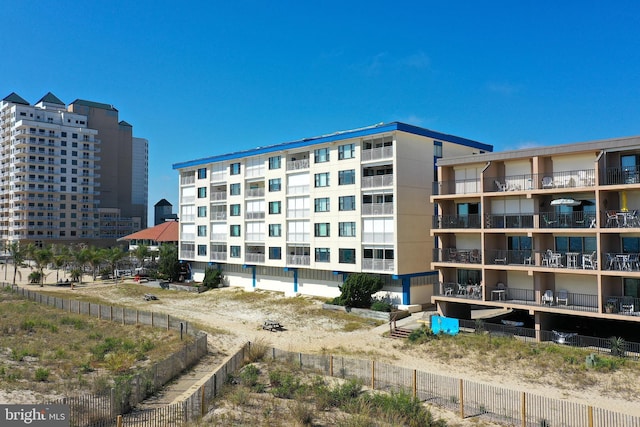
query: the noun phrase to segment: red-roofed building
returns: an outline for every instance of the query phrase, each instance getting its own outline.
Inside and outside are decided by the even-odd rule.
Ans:
[[[129,250],[135,250],[140,245],[146,245],[150,251],[158,251],[161,244],[167,243],[171,243],[177,246],[179,231],[179,223],[176,221],[167,221],[165,222],[150,228],[145,229],[118,239],[118,241],[129,241]]]

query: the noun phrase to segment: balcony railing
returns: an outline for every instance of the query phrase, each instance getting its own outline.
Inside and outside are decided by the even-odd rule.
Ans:
[[[309,242],[310,240],[310,233],[289,233],[287,237],[287,240],[293,242]]]
[[[553,228],[595,228],[596,224],[596,217],[594,213],[578,211],[578,212],[567,213],[545,212],[541,212],[539,215],[539,227],[544,229]]]
[[[225,242],[227,239],[227,234],[225,233],[212,233],[210,237],[210,240],[216,242]]]
[[[383,147],[366,150],[361,150],[361,161],[366,161],[384,159],[389,159],[393,157],[393,146],[387,146]]]
[[[308,255],[288,255],[287,258],[287,264],[292,265],[310,265],[310,256]]]
[[[469,264],[482,264],[482,251],[474,248],[470,249],[448,248],[435,248],[433,251],[433,262],[449,262]]]
[[[369,188],[388,187],[393,185],[393,174],[388,174],[386,175],[370,176],[362,177],[361,184],[361,188]]]
[[[264,187],[260,188],[256,188],[248,189],[246,192],[246,197],[262,197],[265,195],[265,191]]]
[[[636,184],[640,183],[640,167],[636,166],[632,167],[628,167],[617,167],[607,168],[605,172],[604,181],[604,185]]]
[[[362,233],[362,243],[394,243],[394,232],[366,232]]]
[[[264,241],[265,237],[265,233],[246,233],[245,240],[250,241]]]
[[[477,229],[481,228],[480,216],[479,214],[472,214],[468,215],[439,215],[433,216],[432,227],[433,229],[466,228]]]
[[[225,211],[212,211],[211,214],[211,220],[226,220],[227,218],[227,212]]]
[[[308,194],[309,192],[309,185],[299,185],[295,186],[288,186],[287,189],[287,195],[302,194]]]
[[[534,215],[531,213],[508,213],[503,214],[485,214],[485,228],[489,229],[506,228],[534,228]]]
[[[227,252],[211,252],[210,256],[210,260],[213,261],[222,261],[227,259]]]
[[[213,201],[222,201],[227,199],[227,192],[211,192],[210,195],[210,200]]]
[[[309,159],[301,159],[299,160],[287,161],[286,166],[287,171],[291,170],[295,170],[308,169],[309,167]]]
[[[180,252],[181,258],[186,259],[194,259],[195,255],[195,251],[191,250],[181,250]]]
[[[483,289],[478,285],[466,285],[453,282],[443,282],[433,287],[434,296],[441,296],[449,298],[507,302],[512,305],[514,304],[543,307],[544,306],[554,309],[558,309],[591,312],[598,312],[598,296],[594,294],[571,293],[561,294],[562,298],[556,299],[558,293],[554,291],[553,301],[549,303],[544,303],[541,298],[538,302],[535,297],[536,292],[532,289],[517,288],[509,287],[499,288],[494,286]],[[612,297],[611,300],[615,300],[617,308],[620,304],[617,299],[621,301],[626,300],[629,305],[629,299],[625,297]],[[545,291],[540,291],[539,294],[543,295]],[[640,303],[640,299],[636,299],[636,303]]]
[[[245,215],[245,219],[264,219],[265,217],[265,212],[246,212]]]
[[[287,212],[287,218],[308,218],[310,215],[310,209],[288,209]]]
[[[362,215],[392,215],[394,212],[392,203],[366,203],[362,205]]]
[[[245,261],[249,263],[264,263],[265,259],[265,254],[263,253],[246,253],[245,256]]]
[[[362,270],[385,271],[394,271],[394,260],[382,259],[378,259],[364,258],[362,261]]]

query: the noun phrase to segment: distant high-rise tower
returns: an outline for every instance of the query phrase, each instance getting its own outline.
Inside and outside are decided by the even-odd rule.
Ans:
[[[32,241],[38,244],[66,241],[76,241],[103,246],[113,244],[117,238],[130,234],[146,226],[147,209],[146,204],[146,177],[134,177],[134,161],[145,167],[136,167],[136,172],[147,173],[146,143],[134,143],[131,124],[118,120],[118,111],[111,105],[77,99],[68,106],[50,92],[33,105],[13,92],[0,102],[0,188],[0,238],[4,241]],[[144,145],[145,154],[137,147]]]
[[[154,225],[158,225],[168,220],[177,220],[177,215],[172,212],[172,204],[163,198],[158,202],[154,206]]]

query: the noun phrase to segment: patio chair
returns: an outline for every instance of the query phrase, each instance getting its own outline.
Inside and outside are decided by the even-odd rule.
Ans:
[[[548,227],[555,227],[558,222],[557,220],[550,220],[546,214],[544,215],[543,216],[543,220],[547,228]]]
[[[568,304],[568,291],[566,290],[559,290],[556,297],[556,304],[559,305],[560,305],[561,301],[566,307]]]
[[[470,261],[473,263],[480,263],[480,254],[478,249],[472,249],[470,253]]]
[[[640,261],[638,253],[632,253],[630,254],[629,255],[629,265],[631,269],[632,270],[636,270],[640,269]]]
[[[498,191],[504,192],[505,190],[506,192],[508,187],[507,187],[506,183],[501,183],[497,180],[494,180],[495,183],[498,189]]]
[[[582,265],[583,269],[585,269],[589,268],[595,270],[597,267],[597,256],[596,251],[594,251],[590,254],[583,254]]]
[[[606,226],[609,227],[616,227],[616,228],[620,226],[617,213],[614,211],[607,211],[606,213],[607,217],[607,221]]]
[[[542,296],[542,303],[546,305],[547,303],[550,305],[552,305],[554,301],[553,291],[551,290],[546,290]]]
[[[501,264],[506,265],[507,259],[506,253],[502,251],[497,251],[494,261],[495,264]]]
[[[544,189],[553,188],[553,178],[548,176],[546,176],[542,178],[542,188]]]
[[[450,248],[449,251],[449,260],[452,261],[457,261],[457,255],[458,257],[457,249],[455,248]]]

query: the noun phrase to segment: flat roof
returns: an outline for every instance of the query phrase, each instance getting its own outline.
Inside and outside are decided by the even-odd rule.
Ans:
[[[440,158],[437,162],[437,166],[449,166],[453,165],[502,160],[528,158],[538,156],[547,156],[563,154],[567,154],[590,151],[617,151],[627,148],[640,148],[640,136],[625,137],[585,142],[580,142],[551,146],[520,149],[463,156]]]
[[[309,138],[262,147],[219,155],[183,162],[173,164],[173,170],[217,162],[236,159],[279,151],[299,148],[324,143],[394,131],[401,131],[417,135],[453,143],[485,151],[493,151],[493,146],[476,141],[434,131],[424,128],[399,122],[393,122],[389,123],[382,123],[370,126],[344,131],[340,131],[333,133]]]

